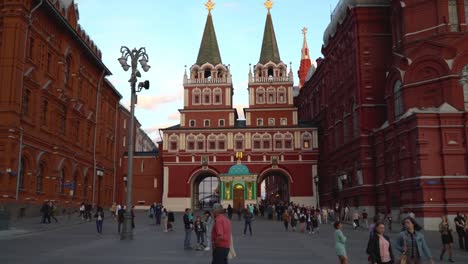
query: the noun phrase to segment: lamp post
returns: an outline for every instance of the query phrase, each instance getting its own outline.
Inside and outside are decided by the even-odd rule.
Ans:
[[[131,68],[131,76],[129,80],[131,87],[131,110],[129,132],[128,155],[127,189],[126,198],[126,207],[124,219],[123,229],[121,233],[121,240],[132,240],[133,236],[131,211],[132,207],[132,181],[134,146],[134,116],[136,96],[136,92],[140,92],[144,88],[149,90],[149,81],[141,82],[139,83],[138,88],[136,87],[137,79],[141,74],[137,68],[139,61],[142,69],[146,72],[150,69],[148,62],[149,58],[144,47],[137,50],[135,47],[132,51],[127,46],[122,46],[120,51],[122,56],[118,60],[124,70],[127,71]],[[131,65],[127,63],[129,57]]]
[[[319,201],[319,191],[318,193],[319,189],[318,187],[319,181],[319,177],[317,174],[314,178],[314,180],[316,188],[316,202],[317,210],[320,206]]]

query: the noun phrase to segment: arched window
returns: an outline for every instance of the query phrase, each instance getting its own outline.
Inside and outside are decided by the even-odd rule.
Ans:
[[[267,150],[271,149],[271,135],[269,134],[264,134],[262,137],[262,145],[263,149]]]
[[[226,136],[224,135],[218,135],[217,140],[218,150],[225,150],[226,148]]]
[[[260,135],[259,134],[255,134],[252,138],[253,145],[253,149],[257,150],[261,149],[261,141],[262,139]]]
[[[195,149],[195,136],[191,135],[190,135],[188,136],[187,137],[187,141],[186,139],[187,145],[186,143],[187,147],[187,150],[192,151],[196,150]]]
[[[214,135],[209,135],[208,138],[208,149],[211,150],[216,150],[216,136]]]
[[[256,91],[256,100],[257,104],[264,104],[265,102],[265,89],[263,88],[258,88]]]
[[[73,196],[74,198],[77,194],[76,195],[77,187],[78,177],[78,173],[77,171],[74,175],[73,180]]]
[[[453,33],[454,32],[458,31],[459,23],[458,13],[457,0],[448,0],[448,8],[450,29]]]
[[[195,88],[193,91],[192,104],[195,105],[200,105],[201,101],[201,90],[199,88]]]
[[[66,177],[65,173],[65,169],[63,167],[60,171],[59,176],[59,192],[60,194],[64,194],[65,188],[64,189],[65,181],[65,177]]]
[[[279,88],[278,91],[278,103],[285,103],[287,102],[286,97],[286,89],[284,88]]]
[[[268,70],[267,74],[269,78],[270,77],[274,77],[274,71],[273,67],[269,67]]]
[[[399,80],[395,82],[394,87],[394,107],[395,117],[398,117],[403,114],[404,109],[403,104],[402,94],[401,89],[402,91],[402,84]]]
[[[210,68],[206,68],[204,71],[204,78],[207,79],[212,77],[212,73]]]
[[[25,178],[26,172],[25,174],[26,164],[26,160],[22,157],[20,162],[21,162],[20,166],[20,170],[18,174],[19,180],[19,190],[24,190],[25,188],[24,184],[25,182]]]
[[[206,104],[211,104],[211,90],[209,88],[205,88],[204,90],[203,88],[203,104],[208,105]]]
[[[243,150],[244,148],[244,136],[241,134],[237,134],[235,137],[235,150]]]
[[[275,89],[271,87],[267,89],[267,100],[268,104],[272,104],[276,103],[276,98]]]
[[[172,151],[177,151],[178,147],[178,136],[176,135],[172,135],[169,139],[169,150]]]
[[[284,140],[284,149],[288,149],[289,150],[293,149],[293,135],[289,133],[287,133],[286,135],[285,133]]]
[[[86,176],[84,177],[83,186],[83,198],[86,199],[88,190],[88,176]]]
[[[283,135],[282,135],[278,133],[274,135],[274,139],[275,149],[282,149],[283,147]]]
[[[214,88],[214,96],[213,101],[215,105],[216,105],[222,104],[222,90],[220,88],[216,88],[215,90]]]
[[[202,151],[206,150],[205,149],[205,136],[202,135],[198,135],[196,140],[196,144],[197,150]]]
[[[40,162],[38,168],[37,180],[36,185],[36,190],[38,193],[42,193],[43,191],[43,182],[44,176],[46,172],[46,170],[45,172],[46,167],[44,162]]]
[[[301,138],[302,144],[302,149],[311,149],[312,147],[312,135],[309,133],[306,133],[302,134],[302,140]]]

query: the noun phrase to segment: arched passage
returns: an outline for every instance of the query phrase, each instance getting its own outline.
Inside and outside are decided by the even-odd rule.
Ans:
[[[259,193],[260,193],[263,201],[268,204],[288,203],[290,200],[290,177],[286,173],[281,170],[270,170],[260,176],[258,182]]]
[[[206,208],[212,208],[213,204],[219,202],[219,179],[216,175],[211,172],[202,172],[195,177],[193,181],[192,192],[192,208],[200,210]]]

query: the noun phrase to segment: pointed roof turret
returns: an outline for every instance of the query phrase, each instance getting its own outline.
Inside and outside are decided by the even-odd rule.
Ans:
[[[201,66],[206,63],[209,63],[213,65],[217,65],[222,63],[221,57],[218,45],[215,31],[212,18],[211,11],[216,4],[211,1],[213,0],[209,0],[205,5],[208,10],[208,14],[202,39],[197,59],[196,64]]]
[[[270,10],[273,5],[273,0],[267,0],[264,4],[268,11],[264,32],[261,52],[260,59],[259,63],[264,64],[270,61],[276,63],[280,63],[281,61],[278,47],[271,15]]]
[[[301,52],[302,53],[301,58],[302,60],[306,59],[310,59],[309,54],[309,50],[307,41],[307,37],[306,36],[308,31],[307,27],[304,27],[302,30],[302,32],[304,36],[303,42],[303,46]]]

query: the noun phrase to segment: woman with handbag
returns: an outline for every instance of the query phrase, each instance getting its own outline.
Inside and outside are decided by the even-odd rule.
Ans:
[[[422,227],[411,217],[407,217],[403,220],[404,230],[400,234],[396,245],[396,249],[401,253],[400,264],[422,264],[423,259],[428,259],[430,264],[434,264],[431,253],[428,247],[423,234],[421,233]]]
[[[389,237],[385,235],[385,227],[384,223],[379,221],[375,225],[373,232],[369,239],[367,250],[367,252],[370,258],[370,263],[375,264],[394,264],[394,257],[391,243]]]
[[[441,233],[442,245],[443,243],[442,251],[440,256],[440,260],[442,261],[444,255],[447,250],[449,251],[449,262],[454,263],[453,258],[452,260],[453,250],[453,241],[452,230],[448,222],[447,216],[442,216],[442,221],[439,225],[439,232]]]

